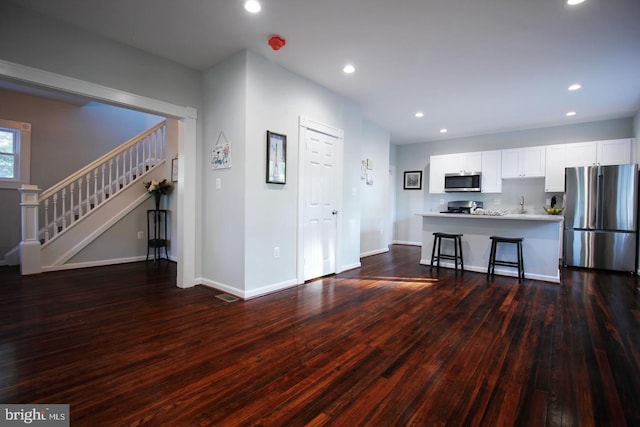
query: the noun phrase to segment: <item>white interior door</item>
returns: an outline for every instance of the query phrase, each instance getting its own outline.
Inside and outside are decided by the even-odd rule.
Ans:
[[[337,129],[319,126],[309,126],[307,121],[301,134],[303,158],[302,177],[302,213],[302,277],[303,281],[331,274],[336,273],[337,253],[337,239],[339,223],[339,202],[340,198],[339,185],[341,161],[341,130],[336,136]]]

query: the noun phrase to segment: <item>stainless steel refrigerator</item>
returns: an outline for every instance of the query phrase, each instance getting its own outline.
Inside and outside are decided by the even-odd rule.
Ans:
[[[638,181],[638,166],[634,164],[614,166],[601,166],[565,168],[565,189],[566,197],[564,215],[564,265],[573,266],[632,272],[636,272]]]

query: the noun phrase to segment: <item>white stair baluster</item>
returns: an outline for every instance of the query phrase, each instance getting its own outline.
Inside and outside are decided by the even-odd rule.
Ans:
[[[66,187],[62,189],[62,205],[61,210],[62,230],[66,229]]]
[[[44,223],[45,243],[49,241],[50,236],[49,231],[49,222],[48,218],[49,214],[49,198],[44,199],[44,216],[45,220]]]
[[[70,224],[73,224],[75,222],[74,201],[74,196],[75,184],[73,181],[70,185],[70,220]]]
[[[93,206],[94,208],[98,206],[98,199],[97,194],[98,196],[98,168],[97,168],[95,169],[94,170],[94,180],[93,199]]]
[[[82,204],[82,189],[83,177],[81,176],[78,180],[78,215],[80,219],[83,215]]]
[[[86,213],[89,213],[91,209],[90,200],[90,173],[87,173],[86,178],[86,205],[87,203]]]
[[[113,159],[110,159],[109,162],[109,176],[108,183],[109,193],[110,197],[114,192],[113,191],[112,185],[113,181],[112,182],[113,176],[112,172],[113,166]]]
[[[58,234],[57,215],[57,205],[58,193],[54,193],[53,198],[53,233],[54,237]]]
[[[107,195],[105,191],[105,176],[106,164],[103,163],[101,166],[101,187],[100,185],[102,195],[101,199],[101,203],[103,203],[106,199]]]

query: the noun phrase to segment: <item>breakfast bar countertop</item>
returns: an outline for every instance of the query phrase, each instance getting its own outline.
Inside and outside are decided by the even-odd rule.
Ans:
[[[565,218],[561,215],[537,214],[516,214],[494,215],[484,215],[457,213],[450,213],[428,212],[427,213],[417,214],[424,217],[456,218],[467,219],[487,219],[510,220],[544,221],[557,222],[562,222]]]
[[[464,255],[464,270],[486,273],[490,252],[490,236],[517,237],[523,238],[523,245],[525,278],[560,283],[560,265],[562,253],[564,220],[563,215],[533,214],[482,215],[463,213],[444,213],[431,212],[419,214],[423,219],[421,264],[430,265],[430,261],[433,244],[433,233],[438,232],[462,234],[462,248]],[[498,249],[500,259],[515,259],[515,245],[507,245]],[[516,270],[511,268],[495,268],[498,275],[517,276]],[[452,263],[442,262],[444,267],[453,267]],[[447,253],[452,248],[445,248]]]

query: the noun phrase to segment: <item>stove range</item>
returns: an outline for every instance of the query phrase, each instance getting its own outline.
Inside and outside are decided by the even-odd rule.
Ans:
[[[450,201],[447,205],[447,210],[439,213],[471,214],[476,208],[483,208],[483,202],[479,201]]]

